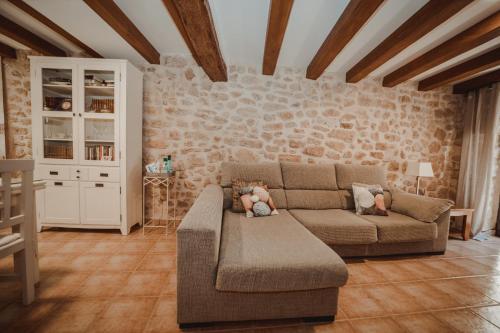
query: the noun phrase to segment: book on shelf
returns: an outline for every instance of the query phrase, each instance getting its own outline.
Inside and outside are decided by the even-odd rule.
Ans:
[[[86,144],[85,149],[85,156],[86,160],[98,160],[113,161],[114,159],[114,145],[112,144]]]

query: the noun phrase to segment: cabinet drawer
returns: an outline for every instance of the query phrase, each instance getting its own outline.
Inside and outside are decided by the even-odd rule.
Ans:
[[[36,170],[37,177],[38,177],[45,180],[69,180],[70,178],[70,167],[68,166],[50,165],[39,165]]]
[[[118,182],[120,178],[119,175],[119,169],[117,168],[89,168],[88,173],[88,180],[91,181],[103,181]]]
[[[71,179],[74,180],[84,181],[88,180],[88,168],[79,166],[75,166],[71,167]]]

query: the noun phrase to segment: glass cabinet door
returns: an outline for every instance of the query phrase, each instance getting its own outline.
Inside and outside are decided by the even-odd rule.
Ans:
[[[118,146],[118,122],[117,107],[118,99],[117,95],[118,89],[115,84],[118,80],[118,69],[112,69],[107,70],[101,69],[89,69],[83,68],[83,75],[84,80],[83,91],[83,111],[81,125],[81,138],[83,143],[80,158],[82,163],[88,164],[107,165],[113,165],[117,164],[118,158],[117,152]]]
[[[70,162],[76,158],[74,153],[75,147],[75,129],[74,96],[73,76],[74,72],[72,68],[41,68],[42,84],[42,110],[41,114],[43,147],[41,152],[43,160],[64,160]]]

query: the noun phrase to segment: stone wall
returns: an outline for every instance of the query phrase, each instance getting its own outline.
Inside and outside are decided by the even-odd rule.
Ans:
[[[183,170],[179,184],[179,204],[181,216],[191,205],[197,195],[206,184],[219,182],[221,161],[239,161],[244,162],[285,160],[306,163],[353,163],[382,165],[386,167],[390,184],[409,191],[415,191],[415,178],[404,176],[408,160],[432,161],[436,177],[423,180],[421,184],[430,196],[455,198],[460,159],[462,124],[462,96],[450,94],[448,88],[424,93],[416,90],[415,83],[403,84],[393,88],[382,88],[380,80],[368,78],[357,84],[347,84],[338,76],[326,74],[316,81],[306,80],[304,72],[288,68],[279,68],[274,76],[262,76],[256,67],[228,66],[228,82],[212,83],[190,57],[165,56],[161,65],[144,66],[144,164],[167,155],[172,154],[176,166]],[[5,86],[8,151],[10,158],[31,158],[31,119],[29,85],[29,63],[26,52],[19,52],[17,60],[3,59]]]
[[[279,68],[274,76],[262,76],[255,67],[228,66],[228,82],[212,83],[191,59],[175,56],[166,56],[160,65],[151,65],[144,68],[144,162],[148,163],[169,154],[183,171],[180,183],[181,211],[188,209],[197,195],[206,184],[219,182],[221,161],[257,162],[262,161],[294,161],[304,163],[354,163],[384,166],[387,170],[389,184],[415,193],[415,178],[404,176],[408,160],[432,161],[436,178],[422,180],[421,184],[429,196],[455,198],[460,159],[462,126],[462,96],[451,95],[449,88],[427,92],[418,92],[414,83],[401,84],[395,88],[383,88],[379,79],[368,78],[357,84],[346,84],[341,77],[326,73],[318,81],[306,80],[304,72],[288,68]]]
[[[31,158],[32,149],[31,134],[31,108],[30,85],[30,67],[28,55],[39,55],[32,52],[30,53],[23,51],[17,51],[17,59],[10,59],[2,58],[3,73],[5,78],[4,85],[4,95],[6,111],[5,113],[7,150],[7,158]]]

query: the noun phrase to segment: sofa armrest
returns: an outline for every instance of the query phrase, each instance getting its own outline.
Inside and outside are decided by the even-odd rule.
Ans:
[[[454,202],[450,200],[446,199],[432,198],[404,192],[399,190],[391,190],[392,197],[391,210],[398,213],[412,217],[423,222],[434,222],[438,220],[441,215],[449,210],[453,206]]]
[[[177,230],[178,261],[183,262],[184,258],[189,261],[193,260],[192,251],[198,252],[202,251],[204,246],[206,251],[210,248],[211,253],[197,253],[197,257],[202,256],[208,258],[210,263],[216,265],[218,260],[218,256],[223,212],[223,192],[221,186],[217,185],[208,185],[203,190],[195,201],[193,205],[183,219]]]

